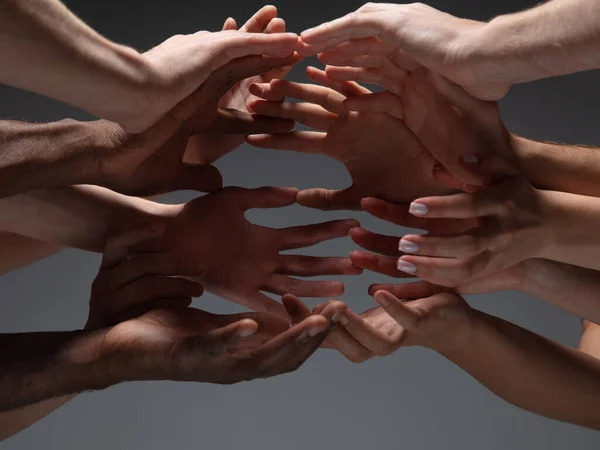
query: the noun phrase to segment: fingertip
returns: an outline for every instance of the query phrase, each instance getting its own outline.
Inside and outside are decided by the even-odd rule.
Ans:
[[[238,327],[236,333],[240,337],[245,338],[253,335],[257,332],[259,327],[257,322],[251,319],[243,319],[238,323]]]

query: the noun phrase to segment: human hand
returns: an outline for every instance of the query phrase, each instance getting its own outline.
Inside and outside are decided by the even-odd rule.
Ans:
[[[482,71],[482,62],[477,59],[479,35],[487,23],[458,18],[420,3],[400,4],[367,3],[356,11],[340,18],[305,31],[301,35],[304,44],[300,52],[306,56],[325,51],[326,55],[338,55],[351,56],[354,60],[344,65],[362,68],[369,73],[369,68],[382,63],[395,65],[406,72],[422,66],[437,72],[463,87],[466,91],[478,98],[486,100],[497,100],[508,92],[510,85],[501,74],[490,78],[488,70]],[[496,70],[502,72],[502,67],[493,66]]]
[[[210,164],[241,145],[244,141],[245,135],[241,134],[207,133],[201,133],[191,137],[186,152],[186,156],[205,164]],[[249,104],[256,99],[249,91],[249,86],[255,83],[269,82],[273,79],[284,78],[291,68],[291,65],[279,68],[240,80],[227,91],[220,100],[218,107],[223,110],[230,110],[250,114]],[[277,17],[277,8],[271,5],[267,5],[254,14],[238,31],[246,33],[286,33],[286,24],[284,20]],[[224,24],[223,31],[236,30],[237,25],[234,19],[230,18]],[[294,126],[290,121],[276,121],[272,123],[289,123],[289,130]],[[259,120],[265,120],[260,116],[252,116]],[[271,122],[265,122],[266,127]],[[283,126],[280,131],[286,131]]]
[[[293,64],[299,59],[295,56],[284,58],[266,58],[258,56],[234,60],[216,71],[192,94],[174,108],[154,126],[140,134],[128,134],[114,124],[101,121],[95,124],[103,138],[96,172],[100,174],[95,183],[126,194],[135,195],[152,195],[182,189],[190,189],[210,192],[219,189],[222,184],[221,176],[216,168],[206,165],[221,156],[212,149],[200,148],[190,140],[193,136],[206,133],[214,137],[219,136],[243,138],[246,134],[265,131],[280,132],[293,128],[293,121],[260,117],[241,111],[220,108],[221,100],[234,84],[246,78]],[[225,148],[220,147],[219,152]]]
[[[378,196],[394,202],[407,202],[418,192],[447,193],[451,190],[444,188],[434,180],[432,172],[436,164],[434,159],[402,121],[384,110],[380,111],[347,112],[344,105],[347,98],[359,98],[370,92],[355,83],[331,80],[323,71],[314,68],[307,68],[308,77],[321,85],[303,84],[280,80],[251,86],[250,91],[262,99],[251,104],[252,110],[265,116],[292,119],[319,131],[294,131],[286,133],[254,135],[248,136],[247,141],[253,146],[324,154],[343,163],[352,177],[352,186],[342,190],[308,189],[300,192],[297,199],[298,203],[305,206],[322,209],[360,209],[360,199],[366,196]],[[303,103],[283,102],[286,97],[301,99]]]
[[[229,384],[260,378],[267,378],[296,370],[320,346],[332,327],[334,320],[346,308],[342,302],[336,302],[317,315],[313,315],[300,323],[290,328],[288,321],[269,314],[259,313],[248,313],[228,315],[216,315],[193,308],[181,306],[155,310],[102,331],[96,348],[90,349],[90,357],[98,361],[107,385],[130,380],[162,380],[206,382],[220,384]]]
[[[202,265],[193,260],[179,260],[170,255],[155,253],[136,254],[132,250],[135,246],[158,237],[165,231],[162,224],[156,223],[143,228],[131,230],[108,238],[103,253],[103,258],[99,272],[92,285],[89,315],[85,328],[90,330],[112,326],[141,315],[154,309],[189,306],[193,297],[199,297],[203,292],[202,284],[179,277],[186,276],[200,276],[203,272]]]
[[[239,32],[232,29],[214,33],[202,31],[189,35],[177,35],[168,39],[156,47],[141,55],[143,63],[148,67],[148,79],[146,91],[147,102],[141,114],[136,109],[136,115],[124,115],[124,119],[118,121],[127,132],[138,133],[144,131],[159,120],[181,101],[197,90],[209,77],[217,69],[236,59],[254,55],[260,55],[276,57],[283,57],[293,54],[300,46],[298,35],[291,33],[273,33]]]
[[[343,283],[335,281],[308,281],[296,279],[291,276],[346,275],[361,273],[360,269],[355,268],[348,258],[318,257],[287,254],[280,254],[281,251],[311,246],[323,241],[347,236],[349,229],[358,225],[356,220],[340,220],[324,223],[278,229],[273,229],[252,224],[244,217],[247,210],[254,208],[277,208],[295,204],[297,189],[268,187],[256,189],[229,187],[218,192],[195,199],[183,205],[173,206],[165,219],[166,233],[149,246],[142,246],[140,250],[165,251],[179,259],[200,261],[206,270],[199,280],[207,290],[230,301],[246,306],[251,309],[285,315],[285,311],[281,304],[265,295],[261,291],[282,295],[288,293],[310,297],[327,297],[340,295],[344,288]]]

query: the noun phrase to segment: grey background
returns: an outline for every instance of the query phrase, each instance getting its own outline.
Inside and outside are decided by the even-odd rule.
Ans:
[[[600,434],[542,418],[520,410],[495,397],[458,368],[431,351],[411,347],[361,365],[353,365],[334,352],[320,351],[297,373],[269,380],[225,387],[161,382],[123,384],[102,392],[81,395],[54,414],[0,446],[8,450],[45,448],[58,449],[162,449],[166,448],[269,449],[347,448],[351,450],[369,448],[452,449],[599,448]],[[53,257],[0,278],[0,331],[70,330],[82,326],[86,317],[89,288],[97,270],[99,256],[69,249]],[[228,15],[235,17],[240,24],[262,5],[261,0],[208,2],[177,0],[72,1],[65,2],[87,22],[110,38],[145,50],[173,34],[219,28]],[[600,132],[597,126],[598,75],[594,72],[518,86],[502,101],[503,114],[509,127],[530,138],[600,145]],[[343,187],[350,181],[342,165],[321,156],[274,152],[244,147],[217,163],[228,184],[247,186],[271,185]],[[576,345],[580,334],[580,320],[542,302],[518,293],[503,293],[472,298],[475,307],[509,320],[565,344]],[[87,119],[87,115],[62,104],[0,86],[0,116],[46,122],[67,117]],[[356,9],[359,1],[281,0],[277,4],[291,31],[298,31]],[[328,214],[297,207],[282,210],[252,211],[251,220],[276,227],[353,216],[371,229],[389,233],[399,232],[363,214],[334,213]],[[530,6],[536,2],[489,0],[437,1],[431,5],[460,16],[481,19]],[[367,285],[385,278],[368,272],[361,277],[347,278],[347,293],[342,298],[358,311],[374,305],[366,293]],[[354,248],[347,238],[312,248],[309,253],[345,255]],[[238,309],[208,294],[195,304],[213,311],[228,312]],[[191,196],[185,193],[170,196],[171,201],[183,201]],[[292,71],[292,79],[304,79],[302,68]]]

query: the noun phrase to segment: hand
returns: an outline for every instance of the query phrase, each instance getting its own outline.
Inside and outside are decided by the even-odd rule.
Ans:
[[[196,145],[188,148],[190,138],[200,133],[243,136],[260,130],[285,131],[293,127],[293,121],[262,118],[246,113],[220,109],[218,104],[223,96],[237,81],[295,63],[299,59],[293,56],[284,59],[253,57],[235,60],[214,72],[199,89],[178,105],[158,123],[144,133],[137,135],[127,134],[120,129],[102,122],[97,123],[104,135],[105,148],[98,163],[101,180],[96,183],[125,194],[136,195],[152,195],[182,189],[190,189],[210,192],[219,189],[222,184],[220,175],[215,167],[203,165],[213,161],[218,155],[209,153],[206,159]]]
[[[365,311],[359,315],[348,309],[337,317],[339,322],[332,330],[325,342],[328,347],[337,350],[352,362],[358,363],[363,362],[375,356],[387,356],[403,346],[425,346],[441,352],[460,346],[468,334],[468,319],[470,308],[461,297],[448,293],[432,293],[423,298],[417,296],[403,297],[413,299],[409,301],[401,301],[388,292],[379,290],[374,297],[381,306]],[[290,315],[296,321],[309,316],[309,311],[300,301],[294,309],[290,308]],[[313,314],[329,306],[328,302],[313,309]],[[419,294],[419,290],[413,290],[413,294]],[[287,302],[291,301],[292,296],[288,296]],[[416,285],[419,283],[408,283],[408,285]]]
[[[389,276],[400,278],[413,277],[417,274],[404,272],[398,268],[398,261],[405,259],[405,254],[399,249],[400,237],[386,236],[373,233],[361,228],[355,228],[350,231],[349,235],[355,243],[368,251],[355,251],[350,254],[350,258],[355,266]],[[425,217],[418,217],[409,213],[409,207],[405,205],[396,205],[377,199],[369,198],[363,200],[362,204],[365,211],[378,218],[403,227],[426,230],[436,236],[444,236],[467,232],[477,226],[477,219],[429,219]],[[435,293],[446,292],[452,292],[463,295],[483,293],[505,290],[518,290],[529,292],[525,284],[531,281],[530,269],[536,260],[527,260],[510,267],[481,277],[473,276],[459,284],[448,287],[436,286],[425,292],[421,291],[414,296],[419,297],[431,296]],[[369,292],[371,296],[378,290],[383,289],[404,297],[396,290],[396,285],[384,284],[378,284],[370,287]],[[420,285],[419,283],[397,284],[397,289],[401,290]],[[424,285],[435,286],[428,283]]]
[[[213,33],[202,31],[189,35],[176,35],[141,56],[148,69],[150,86],[147,104],[143,113],[128,117],[118,122],[129,132],[140,133],[155,123],[177,104],[197,90],[209,77],[217,69],[236,59],[254,55],[284,57],[292,54],[300,47],[299,37],[291,33],[253,33],[230,30]]]
[[[305,47],[299,51],[304,55],[311,55],[326,50],[328,55],[339,53],[354,56],[355,62],[346,65],[368,68],[384,59],[408,72],[420,65],[437,72],[463,87],[468,93],[485,100],[496,100],[502,97],[508,92],[510,85],[502,81],[502,75],[489,80],[481,76],[481,62],[477,60],[475,52],[479,41],[478,35],[486,24],[482,22],[457,18],[420,3],[407,4],[403,5],[368,3],[356,11],[343,17],[303,32],[301,36]],[[502,71],[502,67],[495,67],[496,71]]]
[[[450,287],[459,286],[472,280],[492,275],[529,258],[543,258],[555,239],[554,215],[552,193],[536,189],[523,178],[517,177],[490,186],[471,194],[458,194],[446,197],[433,197],[417,199],[411,205],[409,211],[414,215],[427,218],[429,223],[439,219],[453,219],[477,222],[477,225],[465,232],[439,235],[430,232],[426,235],[409,234],[402,237],[398,248],[406,254],[400,257],[397,264],[398,269],[415,275],[430,282]]]
[[[360,199],[366,196],[379,196],[390,201],[401,202],[409,201],[416,192],[446,193],[451,191],[440,186],[433,178],[432,171],[435,165],[435,160],[403,122],[384,111],[372,112],[347,113],[343,103],[348,98],[356,98],[370,92],[354,83],[332,81],[324,72],[310,67],[306,73],[315,81],[326,86],[302,84],[279,80],[250,87],[252,92],[265,100],[252,103],[251,108],[257,113],[272,117],[292,119],[321,131],[306,131],[248,136],[247,141],[253,146],[324,154],[343,163],[354,181],[351,187],[339,190],[309,189],[299,193],[297,202],[305,206],[322,209],[360,209]],[[286,96],[302,100],[306,103],[283,102]]]
[[[421,69],[401,78],[396,69],[370,68],[368,81],[384,87],[387,91],[348,99],[344,104],[349,110],[361,112],[386,112],[404,121],[408,127],[446,171],[435,172],[436,178],[451,187],[471,191],[495,179],[517,175],[518,160],[515,150],[515,139],[504,126],[496,103],[477,100],[456,85],[438,75]],[[339,81],[364,81],[365,77],[352,68],[327,66],[326,71],[328,76]],[[476,173],[472,167],[486,163],[488,171]],[[496,165],[489,163],[493,159]]]
[[[185,276],[200,276],[203,271],[202,265],[192,260],[178,260],[167,254],[135,254],[131,248],[146,241],[159,237],[164,231],[162,224],[156,223],[143,228],[130,231],[111,237],[107,240],[104,250],[102,263],[98,274],[92,285],[89,316],[85,328],[91,330],[112,326],[141,315],[154,309],[189,306],[193,297],[201,296],[204,288],[199,283],[178,277]]]
[[[186,152],[186,158],[190,157],[204,164],[210,164],[240,146],[244,141],[245,136],[241,134],[207,133],[194,135],[190,140]],[[292,66],[287,66],[238,81],[220,100],[218,107],[222,110],[232,110],[248,114],[252,112],[248,107],[250,103],[256,99],[249,91],[249,86],[255,83],[269,82],[273,79],[282,78],[289,72]],[[286,33],[286,24],[284,20],[277,17],[277,8],[271,5],[262,8],[241,27],[239,31],[246,33]],[[224,24],[223,31],[236,30],[237,26],[234,19],[230,18]],[[293,126],[290,121],[277,121],[282,124],[289,123],[289,130]],[[281,131],[288,131],[283,129],[283,125]],[[265,121],[265,125],[270,123]]]
[[[195,260],[201,262],[206,270],[200,280],[205,289],[230,301],[246,306],[251,309],[287,316],[281,304],[260,292],[264,291],[279,295],[289,293],[310,297],[327,297],[340,295],[344,289],[343,283],[335,281],[308,281],[296,279],[290,276],[342,275],[357,274],[362,271],[354,267],[348,258],[329,258],[284,254],[280,251],[306,247],[335,238],[347,236],[348,230],[358,225],[356,220],[339,220],[325,223],[279,229],[273,229],[255,225],[245,219],[246,211],[253,208],[277,208],[295,204],[297,189],[268,187],[256,189],[248,189],[229,187],[217,192],[191,201],[184,205],[172,207],[166,222],[166,233],[152,245],[152,251],[165,251],[182,260]]]
[[[163,379],[177,381],[189,381],[228,384],[259,378],[267,378],[296,370],[318,348],[329,332],[335,318],[346,308],[342,302],[336,302],[320,314],[311,316],[301,323],[290,328],[287,320],[263,313],[249,313],[229,315],[217,315],[187,307],[176,307],[151,311],[138,318],[126,321],[105,331],[97,348],[90,351],[99,361],[104,362],[103,368],[110,367],[108,376],[119,381]]]

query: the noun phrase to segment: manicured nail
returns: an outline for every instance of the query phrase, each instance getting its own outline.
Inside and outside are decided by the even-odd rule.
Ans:
[[[399,245],[399,250],[405,253],[416,253],[420,250],[419,245],[413,242],[407,240],[401,239]]]
[[[429,209],[426,205],[419,203],[412,202],[414,203],[411,203],[409,209],[409,213],[410,213],[417,216],[423,216],[428,214],[429,213]]]
[[[465,163],[471,164],[475,164],[479,162],[479,158],[476,155],[472,154],[467,154],[469,155],[463,155],[463,159]]]
[[[339,311],[335,313],[334,314],[332,317],[332,322],[335,323],[339,323],[341,318],[344,314],[344,312],[343,311]]]
[[[338,318],[338,322],[343,326],[347,326],[349,322],[347,315],[343,312],[342,311]]]
[[[242,337],[243,338],[248,337],[254,334],[255,334],[256,330],[255,328],[241,328],[238,332],[238,336]]]
[[[409,262],[402,260],[397,261],[397,266],[398,270],[408,273],[416,273],[417,271],[417,267],[413,264]]]
[[[308,331],[308,335],[311,337],[313,337],[325,330],[326,326],[322,325],[315,325],[317,326],[310,327]]]
[[[381,293],[380,294],[375,296],[375,298],[376,302],[382,306],[384,308],[389,306],[391,304],[390,303],[385,294]]]
[[[305,342],[308,338],[309,337],[309,333],[308,330],[306,330],[301,333],[301,335],[297,338],[297,342],[301,344]]]

